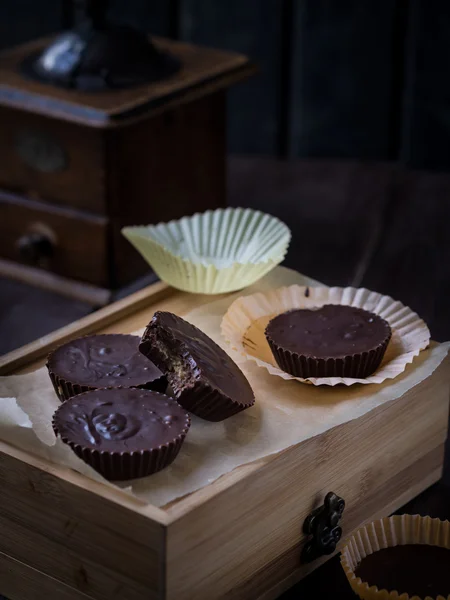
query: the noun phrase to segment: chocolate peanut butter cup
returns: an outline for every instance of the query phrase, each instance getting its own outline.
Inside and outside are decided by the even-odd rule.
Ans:
[[[449,572],[450,558],[450,550],[444,547],[434,546],[426,544],[409,544],[383,548],[363,558],[355,570],[355,576],[368,584],[369,588],[376,585],[379,590],[396,590],[399,596],[406,593],[409,597],[432,598],[448,598],[450,594],[450,576]]]
[[[330,304],[315,309],[296,309],[281,314],[271,320],[265,329],[265,335],[278,366],[287,373],[299,378],[320,377],[344,377],[361,379],[367,377],[376,371],[382,360],[391,337],[391,328],[386,321],[374,313],[352,306]]]
[[[439,519],[415,515],[403,514],[377,520],[367,524],[356,531],[341,546],[341,564],[350,585],[355,595],[364,600],[433,600],[442,600],[450,598],[450,577],[448,567],[450,563],[450,523]]]
[[[56,393],[61,401],[87,391],[105,387],[135,387],[163,392],[166,388],[167,382],[160,370],[149,360],[144,357],[139,351],[140,338],[138,336],[117,334],[106,334],[82,337],[71,341],[59,347],[48,357],[47,366]]]
[[[179,451],[190,426],[190,417],[175,400],[157,392],[135,388],[106,388],[86,392],[73,397],[62,403],[55,413],[53,419],[53,428],[56,435],[60,435],[62,441],[70,446],[74,453],[106,478],[110,480],[123,480],[143,477],[161,470],[173,462]]]
[[[185,409],[202,418],[211,421],[221,421],[253,405],[255,400],[251,386],[242,372],[226,352],[198,328],[170,312],[156,312],[144,334],[139,348],[141,352],[155,363],[165,374],[177,400]]]

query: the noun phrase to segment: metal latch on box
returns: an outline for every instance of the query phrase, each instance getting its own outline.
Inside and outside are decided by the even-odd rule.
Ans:
[[[342,516],[345,506],[345,501],[334,493],[330,492],[325,496],[324,504],[309,514],[304,523],[303,528],[304,533],[309,537],[304,546],[302,552],[301,559],[303,563],[308,563],[324,555],[332,554],[334,552],[342,534],[342,528],[338,524]]]

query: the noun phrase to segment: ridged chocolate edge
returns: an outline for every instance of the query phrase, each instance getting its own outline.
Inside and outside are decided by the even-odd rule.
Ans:
[[[84,386],[67,381],[59,377],[52,372],[49,368],[47,363],[47,368],[56,394],[61,402],[63,402],[74,396],[88,391],[92,391],[97,389],[89,386]]]
[[[376,347],[366,352],[358,353],[337,358],[317,358],[305,355],[301,355],[279,347],[266,333],[266,339],[271,349],[273,355],[280,369],[292,375],[303,379],[329,377],[341,377],[359,379],[363,379],[373,374],[380,365],[392,336],[392,331],[389,336]]]
[[[196,382],[193,387],[186,388],[178,394],[176,394],[176,399],[181,406],[186,410],[205,420],[215,422],[224,420],[254,405],[255,399],[251,402],[246,404],[241,404],[237,402],[215,389],[202,382]]]
[[[56,394],[61,402],[81,393],[98,389],[101,389],[105,386],[92,386],[84,385],[72,382],[56,375],[49,367],[49,361],[56,350],[70,342],[66,342],[57,346],[47,357],[46,366]],[[163,373],[160,378],[135,386],[130,386],[128,387],[142,389],[164,393],[167,388],[167,379]],[[127,336],[132,334],[119,334],[115,333],[108,335],[121,336]],[[80,336],[80,338],[91,337],[96,334],[90,334],[85,336]],[[113,386],[116,387],[126,387],[122,385]]]
[[[191,421],[188,413],[185,429],[173,440],[156,448],[151,448],[147,450],[131,452],[113,452],[94,450],[73,442],[68,438],[60,434],[56,421],[59,408],[55,412],[52,419],[52,425],[55,435],[60,437],[63,442],[68,445],[77,456],[103,476],[106,480],[117,481],[135,479],[151,475],[169,466],[175,459],[179,452],[190,427]],[[120,388],[97,388],[102,390],[109,389],[130,389],[122,387]]]
[[[97,389],[104,389],[101,387],[89,386],[77,384],[66,380],[57,376],[54,372],[50,371],[47,364],[47,368],[56,394],[62,403],[72,397],[88,391],[93,391]],[[167,388],[167,378],[163,375],[159,378],[151,381],[147,383],[136,386],[128,386],[131,388],[135,388],[164,393]],[[121,388],[127,386],[119,385],[117,386],[108,386],[110,387]]]
[[[255,397],[251,402],[244,404],[235,401],[216,389],[200,381],[196,381],[193,386],[185,388],[178,393],[174,393],[175,398],[182,407],[198,417],[208,421],[216,422],[224,420],[240,412],[249,408],[255,404]],[[151,337],[153,330],[150,323],[144,332],[139,349],[150,360],[169,378],[170,370],[167,366],[167,361],[158,350],[151,342]]]

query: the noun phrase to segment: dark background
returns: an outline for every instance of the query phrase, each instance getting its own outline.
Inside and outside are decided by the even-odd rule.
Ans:
[[[360,285],[394,296],[415,309],[429,324],[434,338],[440,341],[450,339],[450,316],[448,306],[450,291],[450,143],[450,3],[446,0],[112,0],[112,16],[155,34],[245,53],[261,68],[258,75],[230,91],[228,106],[229,161],[228,200],[231,205],[259,208],[283,218],[293,230],[293,240],[286,264],[330,285]],[[0,354],[90,312],[92,307],[42,291],[11,281],[2,281],[0,300]],[[68,0],[0,0],[0,49],[67,28],[75,21]],[[335,558],[284,598],[354,597]],[[450,494],[442,482],[420,496],[402,511],[449,518]],[[447,451],[446,482],[450,482],[450,451]]]
[[[111,17],[153,33],[247,54],[259,67],[258,75],[230,90],[228,101],[228,145],[229,151],[228,204],[262,209],[286,221],[294,232],[286,264],[327,284],[363,286],[387,294],[408,304],[427,321],[435,340],[450,340],[450,315],[447,298],[450,292],[450,3],[446,0],[111,0]],[[9,334],[0,339],[0,351],[7,351],[87,313],[91,307],[36,291],[34,297],[35,314],[45,313],[45,318],[30,317],[28,287],[4,280],[0,302],[0,327]],[[67,28],[80,19],[69,0],[0,0],[0,47],[6,47]],[[28,326],[16,328],[26,320]]]
[[[450,80],[448,76],[450,4],[444,0],[111,0],[111,16],[154,33],[210,46],[233,50],[249,55],[260,66],[260,74],[231,92],[229,100],[229,148],[231,152],[287,157],[320,157],[398,160],[410,166],[446,170],[450,165],[450,113],[447,109],[450,95]],[[74,22],[69,0],[0,0],[0,49],[59,30]]]

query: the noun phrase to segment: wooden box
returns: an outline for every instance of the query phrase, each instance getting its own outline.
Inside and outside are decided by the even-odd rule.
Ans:
[[[433,375],[395,401],[383,405],[361,417],[287,449],[278,455],[241,467],[200,490],[161,509],[147,505],[116,488],[93,481],[63,467],[55,466],[5,443],[0,444],[0,592],[12,600],[157,600],[212,600],[216,598],[272,599],[323,562],[326,557],[302,566],[300,556],[304,540],[301,524],[312,509],[322,503],[326,492],[333,491],[345,499],[346,507],[342,521],[344,537],[363,523],[394,511],[440,478],[447,427],[449,380],[446,360]],[[0,374],[28,371],[43,363],[49,349],[72,336],[99,331],[131,332],[145,325],[155,309],[166,309],[181,314],[210,300],[206,297],[185,294],[158,283],[2,358]]]

